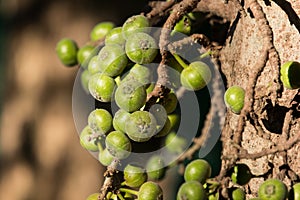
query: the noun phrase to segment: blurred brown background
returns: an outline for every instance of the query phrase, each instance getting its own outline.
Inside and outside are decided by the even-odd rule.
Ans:
[[[114,0],[107,1],[101,0],[0,0],[0,124],[0,199],[13,200],[82,200],[98,189],[102,180],[101,165],[88,152],[81,148],[72,115],[72,88],[78,68],[65,68],[57,58],[55,52],[55,46],[59,39],[66,37],[74,38],[81,47],[89,38],[89,32],[96,23],[103,21],[112,21],[119,26],[128,16],[138,13],[144,9],[147,1],[137,0],[118,1]]]

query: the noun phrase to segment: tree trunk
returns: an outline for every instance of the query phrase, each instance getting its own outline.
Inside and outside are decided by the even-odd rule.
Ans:
[[[218,16],[230,23],[227,34],[218,58],[220,70],[224,75],[228,86],[238,85],[246,89],[245,105],[240,115],[227,111],[221,138],[223,143],[222,160],[222,169],[219,176],[220,180],[225,181],[226,173],[236,162],[246,164],[250,167],[252,174],[257,176],[250,181],[244,188],[248,194],[247,199],[257,195],[258,187],[263,180],[272,177],[281,179],[289,186],[299,180],[300,169],[299,140],[300,135],[299,112],[299,90],[288,90],[283,87],[280,78],[280,65],[287,61],[300,61],[300,18],[300,1],[294,0],[282,0],[264,1],[248,0],[242,1],[243,5],[239,5],[239,1],[232,0],[225,4],[223,0],[203,0],[198,5],[198,10]]]

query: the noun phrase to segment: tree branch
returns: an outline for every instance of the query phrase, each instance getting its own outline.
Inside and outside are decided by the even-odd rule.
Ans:
[[[110,165],[107,168],[106,172],[104,174],[105,179],[103,184],[100,190],[100,194],[98,198],[100,200],[105,200],[106,198],[106,196],[109,190],[112,188],[113,184],[114,175],[117,173],[117,167],[119,163],[119,160],[115,159],[114,159]]]
[[[217,179],[222,179],[226,175],[226,171],[233,166],[237,159],[242,159],[237,155],[240,155],[239,152],[244,150],[241,146],[242,136],[245,126],[246,118],[251,116],[249,114],[253,112],[253,108],[255,89],[256,83],[258,78],[266,65],[268,58],[271,65],[276,65],[276,72],[279,73],[278,67],[279,57],[277,52],[273,44],[273,33],[264,13],[261,7],[256,0],[251,0],[249,6],[251,10],[256,21],[258,27],[260,27],[264,40],[263,39],[264,48],[262,49],[261,56],[253,66],[251,72],[249,76],[249,80],[247,86],[245,90],[245,101],[244,106],[240,114],[237,127],[234,132],[232,140],[234,145],[233,149],[229,156],[230,158],[222,167],[221,171]]]
[[[160,17],[164,16],[165,11],[169,9],[175,4],[175,0],[172,0],[164,2],[160,1],[153,1],[149,2],[149,6],[153,7],[152,8],[152,9],[148,14],[147,12],[146,17],[150,19],[150,21],[153,17],[157,16]]]
[[[156,102],[157,98],[163,98],[164,95],[170,91],[169,86],[168,88],[169,82],[167,68],[165,64],[167,60],[167,53],[168,55],[167,46],[169,42],[169,40],[168,39],[171,31],[175,25],[176,22],[180,20],[183,15],[193,10],[197,5],[197,3],[201,0],[183,0],[183,1],[175,5],[170,15],[163,26],[162,29],[159,41],[160,54],[161,54],[162,59],[157,69],[158,79],[154,89],[147,97],[147,101],[146,108],[150,108],[148,107],[155,102]]]

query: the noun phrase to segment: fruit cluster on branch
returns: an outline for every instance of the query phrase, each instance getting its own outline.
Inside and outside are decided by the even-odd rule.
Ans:
[[[163,190],[158,181],[164,178],[167,170],[177,164],[185,164],[183,175],[184,181],[179,188],[176,196],[177,200],[200,200],[208,199],[213,200],[228,198],[236,200],[245,199],[245,191],[241,188],[248,183],[253,176],[247,165],[237,164],[238,159],[245,158],[254,159],[264,155],[287,150],[300,140],[296,136],[288,140],[286,145],[256,154],[249,154],[240,147],[246,117],[252,112],[255,82],[269,57],[273,65],[279,65],[280,61],[272,41],[272,33],[260,8],[255,0],[251,3],[250,7],[258,22],[265,31],[266,43],[262,60],[250,75],[247,89],[237,85],[228,87],[224,95],[219,91],[221,87],[219,83],[221,79],[217,66],[219,44],[209,41],[207,36],[198,32],[193,26],[202,16],[194,10],[199,4],[200,0],[184,0],[177,3],[170,1],[154,1],[149,4],[152,8],[149,13],[130,16],[121,26],[117,26],[111,22],[101,22],[94,27],[90,34],[90,41],[80,49],[74,40],[65,38],[58,42],[56,49],[59,58],[65,66],[80,66],[80,79],[83,90],[94,98],[98,105],[106,105],[97,107],[90,113],[87,119],[87,124],[80,133],[80,143],[83,148],[98,155],[99,162],[108,168],[104,175],[105,179],[100,191],[89,196],[87,200],[121,199],[156,200],[163,199]],[[224,122],[222,107],[223,99],[229,111],[239,116],[238,126],[232,139],[234,144],[233,151],[234,158],[221,158],[230,160],[221,166],[219,174],[212,175],[212,165],[205,159],[200,158],[195,155],[213,133],[209,133],[210,122],[215,114],[219,115],[221,127]],[[200,104],[205,95],[211,95],[211,105],[205,121],[201,119],[188,119],[199,126],[203,122],[202,132],[197,130],[191,133],[178,134],[181,122],[185,120],[182,116],[184,106],[180,104],[190,94],[195,95]],[[285,199],[288,194],[286,185],[277,179],[270,179],[263,183],[257,192],[260,199]],[[283,64],[279,75],[284,87],[291,89],[299,89],[300,85],[299,81],[300,63],[293,61]],[[242,17],[246,17],[246,13],[239,1],[231,0],[233,4]],[[300,198],[300,189],[299,184],[295,184],[289,195],[296,199]],[[210,66],[207,62],[208,57],[213,61],[216,66]],[[207,94],[208,88],[212,86],[213,90],[212,94]],[[278,91],[281,86],[277,81]],[[233,183],[228,189],[229,182]],[[165,147],[166,151],[159,151]]]

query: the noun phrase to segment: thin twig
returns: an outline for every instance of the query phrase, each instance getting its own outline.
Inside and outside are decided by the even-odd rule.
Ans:
[[[148,108],[155,102],[156,102],[157,98],[163,98],[165,94],[169,92],[170,90],[168,86],[170,85],[169,80],[169,76],[167,71],[167,67],[165,64],[167,60],[167,53],[168,55],[167,46],[169,42],[169,40],[168,39],[171,31],[175,25],[176,22],[180,20],[183,15],[193,10],[197,5],[197,3],[201,0],[183,0],[183,1],[175,5],[170,15],[163,26],[162,29],[159,41],[159,46],[162,59],[157,69],[158,79],[156,84],[153,90],[147,97],[147,102],[145,107]]]
[[[170,32],[174,27],[177,21],[178,21],[186,14],[194,9],[200,1],[201,0],[183,0],[183,1],[175,5],[173,10],[169,17],[166,21],[162,28],[162,32],[160,36],[159,46],[160,48],[161,54],[163,57],[166,53],[166,48],[168,44]]]
[[[173,42],[168,44],[167,49],[172,53],[176,53],[176,49],[182,49],[186,46],[184,45],[192,45],[196,43],[203,45],[203,47],[209,50],[212,48],[212,45],[209,39],[203,34],[192,34],[191,36],[183,38],[183,39]]]
[[[150,19],[154,17],[155,16],[162,16],[163,13],[170,8],[175,4],[175,0],[172,0],[164,2],[160,1],[153,1],[149,2],[149,6],[153,7],[152,8],[152,9],[148,14],[147,12],[146,17]]]
[[[106,196],[109,190],[112,188],[113,184],[114,175],[117,173],[117,167],[119,163],[119,160],[115,159],[114,159],[110,165],[107,168],[106,172],[104,173],[105,179],[103,184],[100,190],[100,194],[98,198],[100,200],[105,200],[106,198]]]

